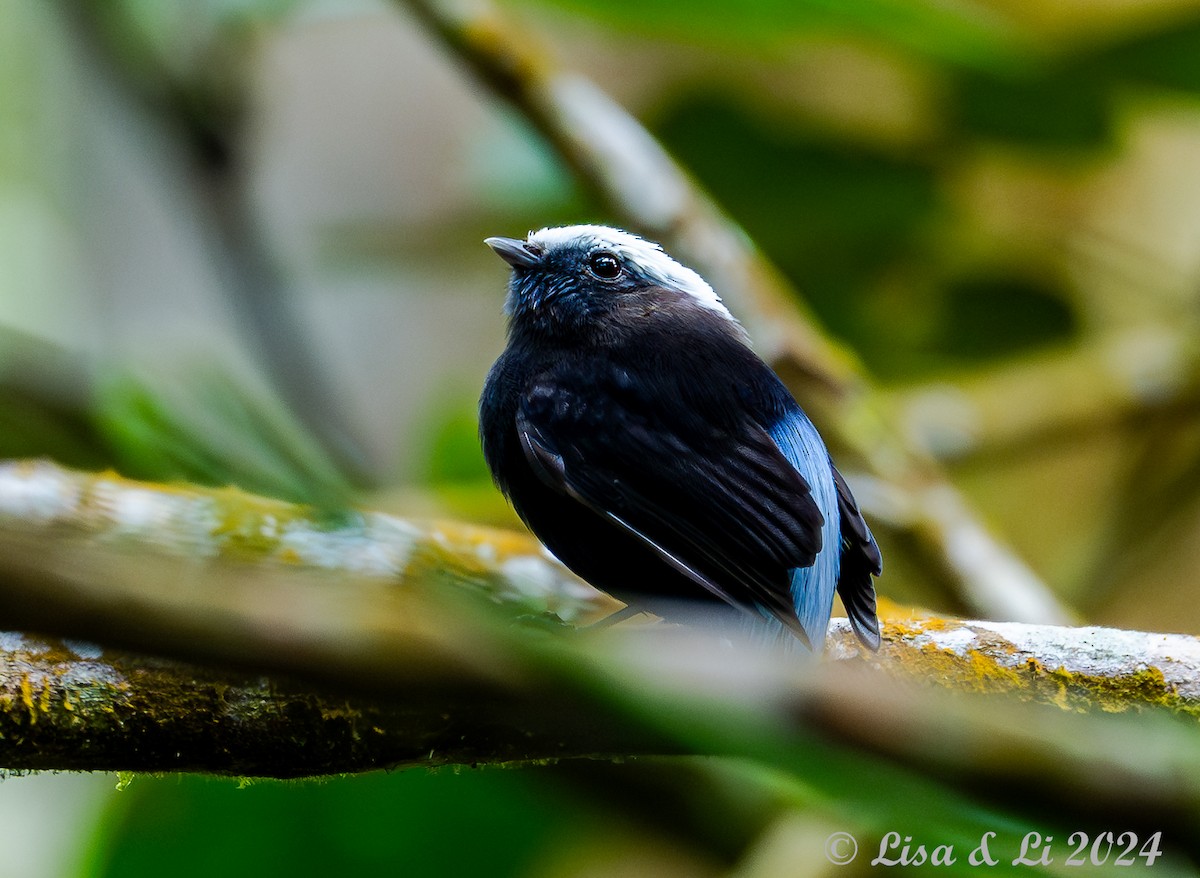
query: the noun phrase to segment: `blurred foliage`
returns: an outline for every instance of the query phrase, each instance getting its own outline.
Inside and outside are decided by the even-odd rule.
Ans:
[[[583,801],[538,783],[533,772],[493,771],[375,774],[322,782],[295,783],[259,782],[240,789],[237,783],[192,777],[135,779],[128,789],[113,798],[111,828],[96,840],[88,875],[99,876],[159,876],[167,863],[179,878],[220,875],[419,875],[424,876],[525,875],[549,847],[570,837],[585,814]]]
[[[491,478],[480,447],[477,409],[478,405],[474,393],[464,399],[458,394],[440,394],[438,406],[421,425],[421,434],[416,441],[424,443],[429,448],[422,474],[430,485],[453,485],[491,483]]]
[[[1038,280],[1010,276],[981,274],[975,277],[962,276],[950,283],[937,334],[930,346],[946,359],[957,358],[965,362],[977,359],[1011,356],[1070,338],[1077,328],[1074,315],[1064,300]]]
[[[855,342],[871,335],[860,308],[848,307],[898,261],[916,259],[924,247],[922,228],[930,223],[938,207],[934,169],[927,160],[898,158],[882,150],[783,125],[773,114],[752,115],[735,100],[686,94],[663,111],[654,128],[672,152],[703,181],[721,203],[745,225],[749,234],[787,274],[800,280],[808,301],[833,331]],[[871,366],[886,365],[887,357],[874,355],[870,345],[857,345]]]
[[[984,67],[1005,67],[1022,62],[1033,49],[1021,32],[983,6],[968,2],[937,3],[924,0],[855,0],[833,4],[816,0],[760,0],[735,7],[713,0],[691,4],[688,15],[679,15],[679,6],[667,0],[633,3],[605,3],[598,0],[556,0],[554,5],[593,17],[600,22],[675,40],[690,39],[725,48],[731,45],[753,51],[785,52],[798,40],[816,35],[835,38],[874,38],[936,61]]]
[[[477,392],[462,394],[449,390],[437,396],[437,402],[416,421],[417,428],[411,442],[421,462],[419,474],[414,483],[434,505],[438,514],[471,520],[482,524],[519,529],[523,526],[510,505],[495,487],[483,456],[479,438]],[[418,505],[409,499],[408,506],[414,507]],[[416,507],[415,514],[424,511]]]
[[[203,366],[173,387],[160,381],[152,385],[129,374],[117,374],[101,384],[96,400],[98,427],[112,448],[117,468],[131,477],[159,481],[191,481],[212,485],[235,485],[252,491],[334,510],[342,508],[350,499],[350,488],[318,446],[274,399],[263,391],[256,395],[219,372],[209,373]]]
[[[1082,71],[1069,67],[1010,76],[1001,76],[969,72],[957,77],[949,110],[951,124],[959,136],[983,138],[1039,150],[1079,150],[1100,148],[1111,142],[1115,132],[1109,102],[1110,94],[1104,83]]]
[[[111,462],[103,443],[81,400],[87,396],[87,377],[81,363],[57,346],[21,332],[0,327],[0,457],[11,458],[46,456],[73,467],[98,470]]]

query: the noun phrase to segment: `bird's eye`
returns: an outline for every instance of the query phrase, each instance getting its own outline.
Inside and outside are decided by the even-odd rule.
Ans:
[[[592,254],[588,259],[588,269],[597,277],[604,280],[614,280],[620,275],[622,270],[620,262],[613,254],[603,251]]]

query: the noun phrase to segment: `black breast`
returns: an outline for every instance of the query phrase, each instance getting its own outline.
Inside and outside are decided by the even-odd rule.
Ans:
[[[737,436],[744,434],[748,413],[770,403],[762,395],[763,382],[778,381],[742,342],[737,327],[718,314],[683,321],[673,320],[670,312],[651,310],[596,344],[578,344],[566,349],[514,332],[508,349],[490,372],[481,401],[481,432],[485,456],[498,486],[508,495],[519,515],[556,557],[589,582],[620,597],[662,596],[676,599],[712,597],[707,591],[601,512],[623,513],[617,475],[611,475],[613,490],[589,486],[612,499],[603,511],[585,504],[533,467],[517,426],[519,416],[553,426],[557,447],[567,466],[588,467],[584,457],[570,458],[578,447],[610,463],[628,443],[629,435],[650,436],[666,465],[653,473],[651,491],[669,492],[673,483],[691,478],[687,457],[695,448],[711,448],[714,458],[735,457]],[[736,564],[771,593],[787,594],[789,565],[769,560],[794,550],[732,547],[724,555],[737,554]],[[707,568],[714,581],[724,576],[710,559],[686,559]],[[706,498],[699,497],[684,507],[704,519]],[[807,502],[807,486],[800,478],[794,490]],[[678,452],[679,474],[670,471],[671,452]],[[751,601],[732,586],[727,592]]]

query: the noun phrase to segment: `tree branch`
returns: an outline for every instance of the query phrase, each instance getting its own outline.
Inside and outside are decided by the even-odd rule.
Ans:
[[[516,687],[485,686],[460,679],[452,686],[435,674],[386,698],[365,696],[352,685],[340,691],[295,680],[149,658],[74,641],[9,633],[0,635],[0,766],[9,771],[35,770],[183,772],[281,778],[316,776],[396,767],[532,762],[561,757],[614,758],[647,752],[673,752],[678,749],[660,736],[585,721],[579,709],[552,711]],[[569,706],[570,698],[556,698],[557,708]]]
[[[561,758],[611,758],[688,751],[684,743],[639,724],[597,721],[599,714],[586,686],[498,679],[474,665],[451,679],[422,662],[423,677],[404,671],[404,686],[372,694],[361,691],[364,679],[347,672],[336,689],[285,676],[274,677],[157,659],[58,638],[0,633],[0,765],[5,769],[180,771],[287,778],[419,765],[533,762]],[[1118,710],[1163,706],[1191,714],[1200,713],[1200,641],[1179,635],[927,619],[886,625],[884,650],[867,661],[871,668],[909,685],[923,681],[958,691],[1009,694],[1074,710]],[[870,722],[836,696],[837,673],[809,680],[767,673],[754,658],[733,661],[734,674],[724,673],[716,697],[704,692],[709,709],[738,711],[738,693],[752,692],[793,709],[854,718],[854,736],[875,742],[882,704],[872,708]],[[592,643],[582,654],[605,674],[637,672],[670,679],[672,673],[654,642],[667,632],[661,627],[618,638],[636,658],[614,662],[611,652]],[[859,654],[846,623],[837,619],[830,647],[830,656],[843,661]],[[378,656],[364,656],[361,666],[371,668],[370,688],[397,675],[381,672]],[[305,640],[310,633],[298,629],[276,632],[292,640]]]
[[[1200,711],[1200,642],[1188,636],[895,616],[884,624],[884,649],[863,657],[844,620],[835,620],[826,662],[820,668],[765,648],[717,646],[739,634],[657,624],[548,636],[544,628],[594,620],[618,607],[541,555],[527,538],[484,529],[421,525],[365,511],[338,522],[315,520],[307,509],[230,490],[157,486],[70,472],[47,463],[0,464],[0,615],[10,624],[48,636],[0,635],[0,765],[10,769],[196,770],[270,776],[298,776],[412,764],[472,763],[737,749],[729,738],[696,739],[690,731],[720,717],[789,717],[796,734],[833,726],[844,739],[928,760],[926,733],[881,740],[879,731],[931,723],[920,707],[934,690],[1007,695],[1069,709]],[[169,657],[159,660],[59,639],[65,635]],[[486,613],[471,594],[503,609]],[[658,710],[680,721],[664,727]]]
[[[335,520],[308,507],[257,497],[238,490],[136,483],[111,474],[74,473],[46,462],[0,464],[0,570],[6,585],[0,592],[0,615],[14,628],[85,638],[153,653],[342,680],[349,674],[381,675],[375,686],[401,685],[441,674],[450,680],[465,667],[486,667],[485,676],[504,677],[510,665],[484,633],[472,641],[445,627],[443,615],[472,596],[508,607],[508,616],[551,617],[558,623],[587,624],[611,613],[621,604],[578,580],[527,536],[452,523],[416,523],[377,513],[349,511]]]
[[[960,600],[975,612],[991,617],[1036,622],[1064,622],[1072,616],[1024,563],[989,531],[933,462],[893,426],[882,396],[855,355],[822,332],[783,276],[634,118],[587,79],[555,66],[547,52],[509,24],[490,3],[410,0],[406,3],[485,84],[518,109],[611,210],[633,228],[663,242],[668,249],[704,274],[749,328],[760,350],[792,385],[834,441],[861,456],[872,473],[904,495],[903,514],[892,519],[952,583]]]

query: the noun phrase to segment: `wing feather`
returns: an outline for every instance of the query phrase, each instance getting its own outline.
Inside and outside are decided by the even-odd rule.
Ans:
[[[603,419],[588,418],[586,405],[561,385],[549,382],[532,388],[519,407],[516,424],[525,458],[544,484],[569,496],[633,534],[669,564],[718,597],[743,608],[762,608],[808,641],[790,597],[790,570],[811,565],[821,547],[823,518],[804,479],[765,430],[748,418],[736,430],[707,423],[685,435],[653,419],[653,412],[632,409],[611,396]]]
[[[841,564],[837,588],[855,633],[864,644],[873,650],[878,650],[881,641],[874,586],[872,577],[882,574],[882,556],[871,532],[847,484],[841,474],[834,467],[833,472],[837,492],[842,536]]]

